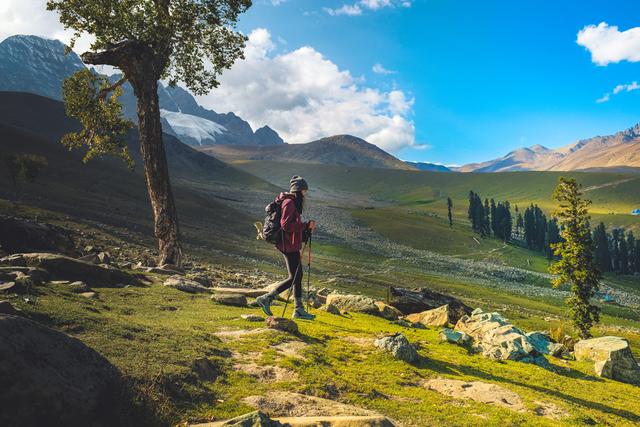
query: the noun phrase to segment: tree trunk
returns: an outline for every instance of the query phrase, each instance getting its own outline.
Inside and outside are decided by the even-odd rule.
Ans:
[[[157,89],[157,80],[152,77],[146,77],[132,83],[137,100],[137,111],[139,122],[139,138],[140,148],[148,190],[154,217],[154,231],[159,244],[159,265],[166,264],[181,265],[182,253],[177,214],[171,187],[165,150],[163,140]]]

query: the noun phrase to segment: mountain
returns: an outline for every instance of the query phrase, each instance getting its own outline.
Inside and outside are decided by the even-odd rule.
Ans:
[[[253,160],[286,161],[293,162],[362,167],[414,170],[416,169],[374,145],[369,143],[362,139],[349,135],[336,135],[308,143],[261,146],[242,146],[220,145],[200,147],[201,151],[213,155],[226,161]]]
[[[418,170],[424,171],[447,172],[452,172],[452,169],[446,166],[432,163],[422,162],[417,162],[405,161],[405,163],[414,168]]]
[[[86,67],[75,53],[65,54],[65,46],[61,41],[26,35],[16,35],[7,38],[0,43],[0,91],[17,91],[37,94],[58,100],[62,100],[62,82],[68,76]]]
[[[551,149],[538,145],[517,149],[500,158],[480,163],[473,163],[462,166],[458,170],[462,172],[497,172],[527,170],[569,171],[576,170],[620,169],[640,167],[640,123],[632,127],[612,135],[595,137],[578,141],[557,149]]]
[[[26,92],[44,96],[57,100],[62,100],[61,88],[63,80],[70,75],[86,67],[73,51],[65,55],[65,45],[59,41],[28,35],[15,35],[7,38],[0,43],[0,90],[5,91]],[[276,132],[266,126],[254,132],[248,123],[233,113],[222,114],[201,107],[189,92],[179,87],[169,87],[159,82],[158,92],[163,126],[166,132],[191,145],[235,144],[256,145],[284,144],[284,142]],[[131,87],[128,83],[123,86],[123,94],[120,99],[125,117],[137,121],[136,100]],[[114,73],[109,79],[114,82],[122,76]]]

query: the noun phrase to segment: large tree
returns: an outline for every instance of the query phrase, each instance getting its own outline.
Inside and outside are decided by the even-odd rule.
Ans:
[[[566,301],[570,308],[571,317],[582,338],[587,338],[591,336],[590,329],[599,319],[599,308],[592,303],[592,299],[598,290],[601,274],[594,259],[594,249],[589,222],[588,207],[591,202],[582,198],[580,186],[575,179],[561,177],[553,195],[559,203],[559,207],[555,213],[562,227],[561,235],[563,241],[553,244],[554,254],[561,258],[550,267],[549,271],[556,276],[552,281],[554,288],[565,284],[570,285],[572,294]]]
[[[115,154],[132,163],[123,138],[129,127],[123,118],[117,99],[122,84],[130,82],[137,100],[139,144],[153,213],[155,234],[159,243],[159,263],[180,265],[182,253],[177,215],[171,188],[163,140],[157,91],[159,79],[168,80],[172,86],[181,81],[196,94],[203,94],[218,86],[218,75],[242,57],[246,37],[234,29],[238,16],[251,6],[251,0],[48,0],[47,9],[59,12],[61,22],[65,28],[73,30],[75,35],[70,44],[70,48],[81,34],[91,34],[95,39],[90,51],[83,53],[80,58],[87,64],[113,66],[122,71],[123,78],[113,84],[104,78],[86,70],[80,71],[65,82],[63,92],[68,114],[78,119],[83,127],[82,131],[66,135],[63,140],[69,147],[88,146],[86,159],[105,154]]]

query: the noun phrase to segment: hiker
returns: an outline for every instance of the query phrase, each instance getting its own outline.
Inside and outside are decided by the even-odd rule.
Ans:
[[[308,183],[301,177],[296,175],[290,179],[290,189],[288,193],[282,192],[275,198],[275,203],[280,205],[281,212],[280,223],[280,229],[281,237],[276,245],[277,249],[283,254],[288,272],[288,277],[279,283],[277,287],[267,294],[257,298],[256,302],[268,316],[273,316],[269,306],[279,294],[293,286],[294,306],[293,318],[312,320],[316,317],[305,310],[302,297],[302,283],[303,269],[301,257],[302,242],[306,242],[315,228],[315,221],[302,222],[301,217],[303,210],[305,197],[308,190]]]

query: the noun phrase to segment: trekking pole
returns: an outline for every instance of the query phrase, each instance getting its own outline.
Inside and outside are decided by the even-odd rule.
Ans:
[[[310,285],[311,265],[311,260],[312,254],[311,256],[312,250],[311,252],[312,244],[312,234],[309,234],[308,256],[308,260],[307,291],[307,312],[311,311],[310,310]]]
[[[301,254],[300,261],[296,270],[293,277],[291,285],[288,290],[287,295],[287,297],[285,301],[285,305],[283,309],[281,317],[284,317],[290,297],[293,289],[295,285],[295,282],[301,267],[304,254],[305,251],[307,247],[307,242],[305,242],[305,244],[301,252]]]

